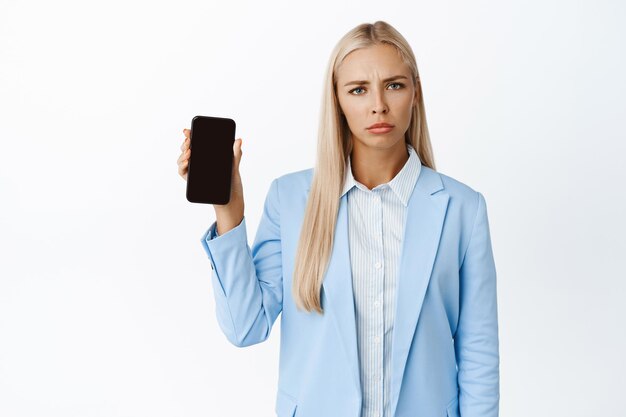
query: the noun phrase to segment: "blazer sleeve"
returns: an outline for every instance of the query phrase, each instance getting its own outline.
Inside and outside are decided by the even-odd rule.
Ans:
[[[460,315],[456,334],[454,340],[455,352],[458,368],[459,404],[461,417],[497,417],[499,413],[499,347],[497,301],[496,272],[492,249],[485,197],[477,191],[477,210],[470,239],[460,269]]]
[[[216,304],[216,316],[221,329],[229,341],[236,346],[243,347],[263,342],[268,338],[272,327],[278,315],[282,310],[282,257],[280,232],[279,199],[277,179],[273,179],[265,200],[262,216],[252,248],[248,245],[245,215],[239,225],[223,234],[216,237],[217,222],[213,223],[202,237],[201,241],[212,268],[212,283]]]

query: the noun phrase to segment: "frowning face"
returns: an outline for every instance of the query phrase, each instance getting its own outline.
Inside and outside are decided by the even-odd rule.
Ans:
[[[410,124],[413,106],[417,105],[417,93],[410,69],[401,58],[395,47],[386,44],[382,44],[356,50],[348,54],[336,73],[336,92],[342,112],[345,116],[354,140],[367,147],[384,148],[391,148],[404,141],[404,135]],[[370,128],[377,123],[386,123],[391,126],[387,128]]]

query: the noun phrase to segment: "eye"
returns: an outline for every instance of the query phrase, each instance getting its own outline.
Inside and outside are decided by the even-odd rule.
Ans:
[[[351,94],[356,90],[363,89],[362,87],[358,87],[349,91],[349,94]],[[359,95],[358,93],[357,95]]]
[[[396,85],[399,87],[397,88],[391,88],[394,90],[398,90],[404,87],[404,85],[403,83],[395,82],[393,83],[388,84],[391,85]],[[350,94],[357,95],[362,95],[360,94],[353,94],[354,91],[364,89],[361,87],[357,87],[347,92]]]

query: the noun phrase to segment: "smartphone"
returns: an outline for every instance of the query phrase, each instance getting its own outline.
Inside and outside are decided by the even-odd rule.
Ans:
[[[234,120],[228,118],[204,116],[197,116],[192,119],[190,137],[190,147],[191,151],[188,166],[186,196],[188,202],[210,204],[227,204],[230,200],[231,183],[234,158],[233,146],[235,139],[235,132],[236,126]]]

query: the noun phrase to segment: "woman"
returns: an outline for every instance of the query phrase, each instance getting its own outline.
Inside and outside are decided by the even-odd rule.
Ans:
[[[497,417],[499,410],[499,365],[496,275],[484,195],[455,179],[435,171],[416,59],[406,40],[389,24],[380,21],[357,26],[343,37],[333,51],[326,78],[315,167],[283,175],[272,181],[252,248],[248,246],[239,164],[241,160],[241,137],[235,141],[231,202],[226,205],[214,205],[217,219],[200,239],[210,260],[218,323],[230,342],[241,347],[266,341],[277,317],[282,311],[279,380],[275,411],[279,417],[355,417],[428,416]],[[189,150],[188,129],[179,162],[179,174],[186,179]]]

